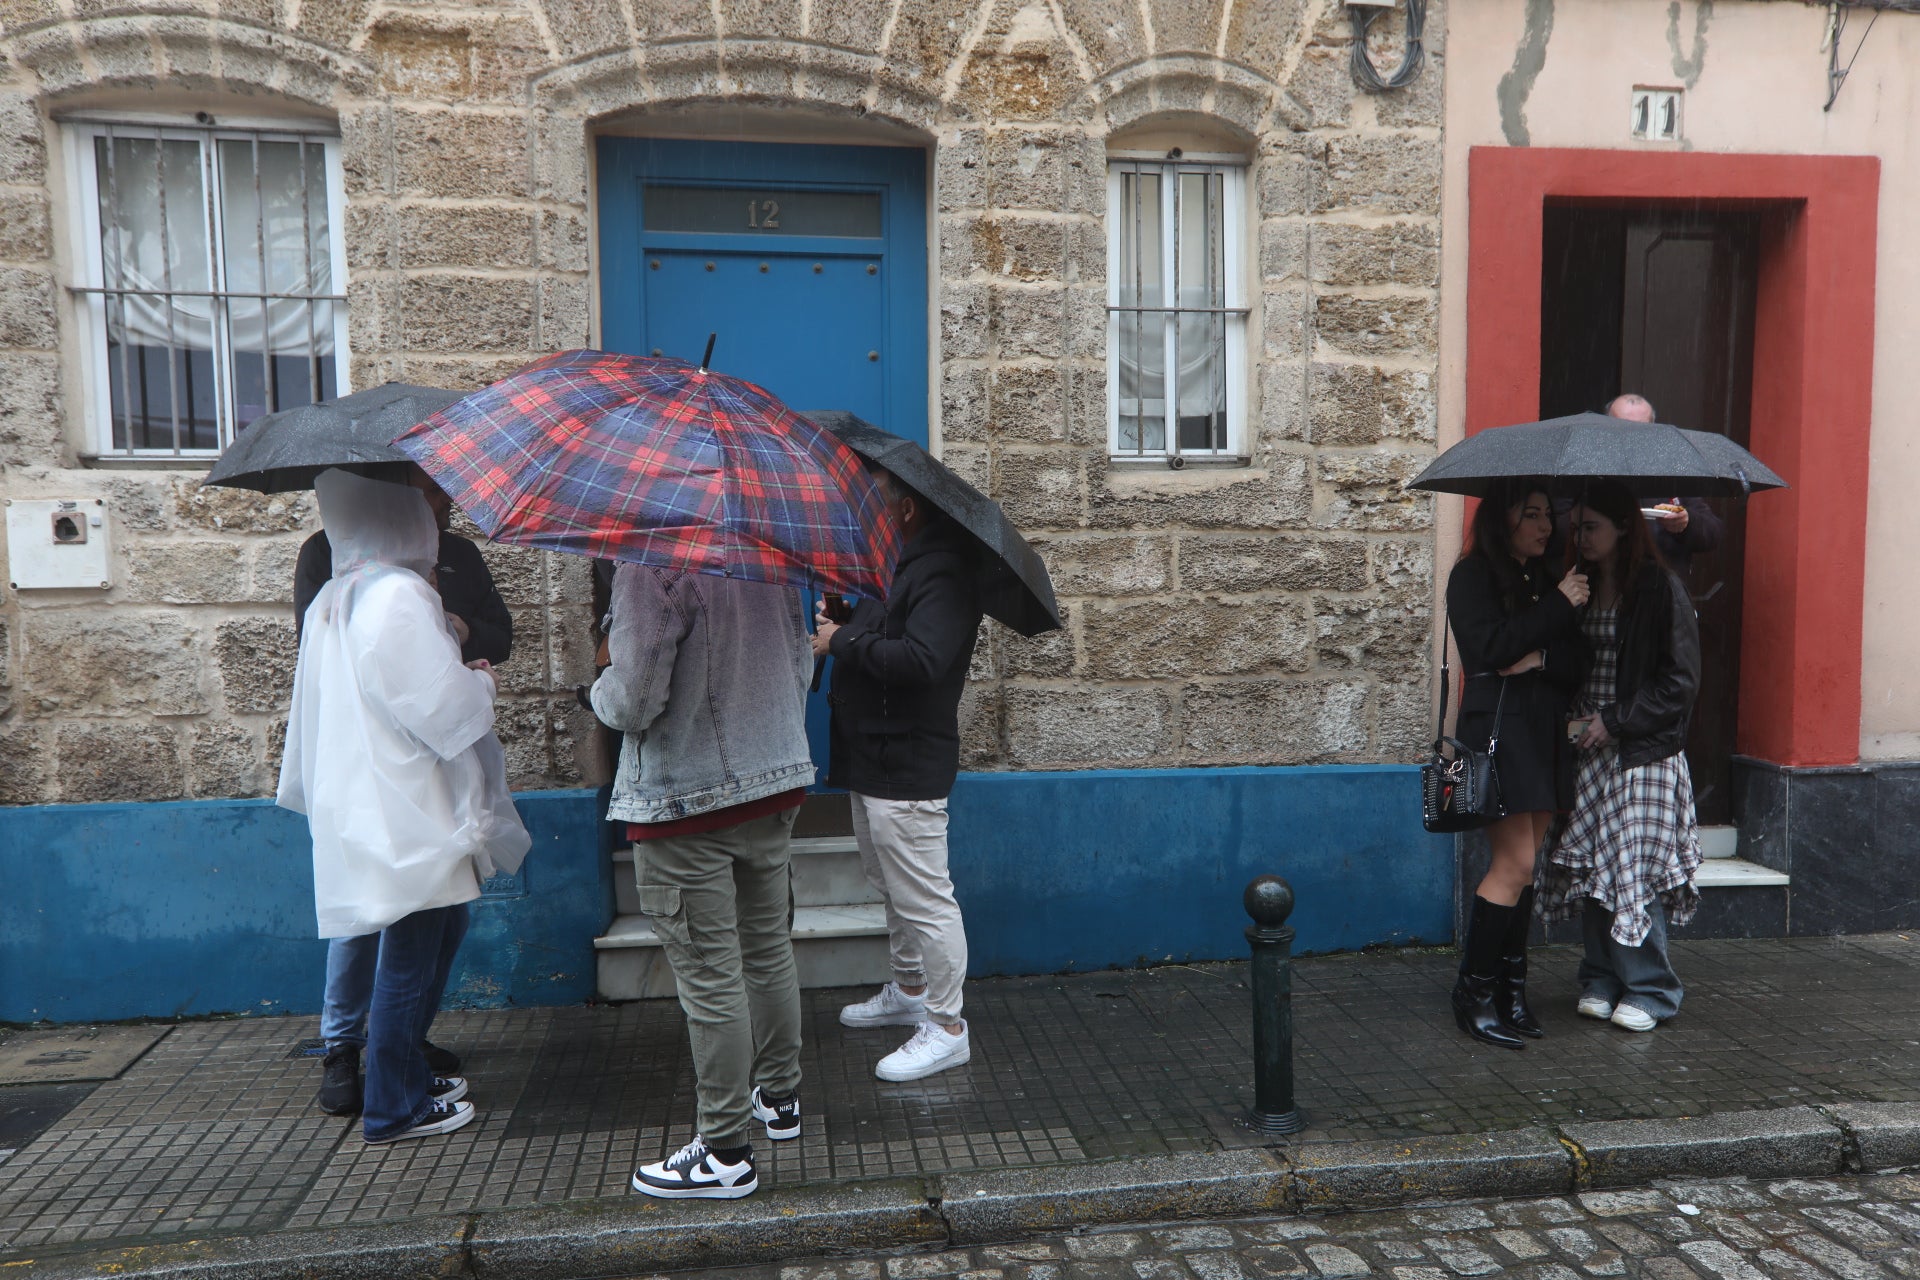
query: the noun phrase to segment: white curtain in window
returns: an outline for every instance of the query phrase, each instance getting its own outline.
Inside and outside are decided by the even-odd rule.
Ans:
[[[1218,173],[1218,172],[1130,171],[1122,173],[1118,305],[1142,310],[1116,312],[1120,449],[1158,452],[1165,449],[1167,325],[1174,325],[1176,361],[1173,380],[1177,417],[1205,418],[1224,413],[1226,400],[1225,319],[1219,313],[1155,311],[1168,306],[1167,267],[1173,267],[1172,307],[1201,309],[1226,306],[1223,228],[1223,176]],[[1176,182],[1173,226],[1166,225],[1162,181]]]
[[[188,140],[160,140],[149,137],[96,138],[104,285],[109,289],[204,292],[212,289],[207,200],[199,143]],[[108,296],[110,315],[120,322],[117,337],[131,345],[212,350],[213,302],[205,297]]]
[[[199,141],[118,136],[95,139],[105,288],[143,291],[142,296],[108,297],[115,338],[131,345],[212,350],[216,310],[214,297],[162,296],[172,291],[205,294],[216,291],[211,245],[214,212],[209,202]],[[332,289],[322,148],[294,141],[219,140],[223,292],[326,293]],[[235,350],[302,356],[329,356],[333,351],[331,304],[283,300],[232,299],[227,321]]]

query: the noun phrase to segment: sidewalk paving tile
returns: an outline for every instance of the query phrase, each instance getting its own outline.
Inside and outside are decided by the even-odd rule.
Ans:
[[[1575,949],[1543,948],[1536,955],[1535,1003],[1549,1034],[1522,1054],[1474,1043],[1455,1030],[1446,999],[1456,963],[1445,951],[1415,950],[1302,959],[1294,964],[1295,1075],[1306,1131],[1271,1155],[1223,1136],[1252,1101],[1250,1002],[1244,965],[1202,965],[969,983],[974,1062],[926,1081],[886,1085],[871,1070],[906,1030],[847,1031],[836,1021],[846,990],[805,993],[804,1137],[788,1143],[755,1142],[763,1182],[774,1188],[923,1180],[987,1192],[975,1214],[1020,1213],[1019,1170],[1060,1178],[1093,1161],[1114,1171],[1199,1153],[1269,1162],[1215,1188],[1225,1198],[1325,1191],[1332,1203],[1367,1202],[1369,1182],[1418,1151],[1443,1173],[1461,1134],[1516,1145],[1466,1178],[1502,1169],[1538,1192],[1570,1193],[1573,1158],[1554,1135],[1587,1133],[1593,1185],[1628,1176],[1644,1143],[1693,1134],[1706,1173],[1714,1153],[1757,1152],[1788,1197],[1824,1195],[1812,1173],[1837,1171],[1843,1138],[1869,1167],[1920,1152],[1920,941],[1908,935],[1674,943],[1689,994],[1682,1014],[1651,1035],[1630,1035],[1573,1015]],[[628,1005],[448,1012],[435,1024],[434,1039],[462,1054],[480,1117],[445,1138],[367,1148],[355,1123],[314,1109],[319,1060],[288,1055],[315,1030],[312,1018],[243,1018],[178,1024],[121,1077],[99,1084],[55,1124],[0,1162],[0,1263],[32,1251],[388,1224],[607,1201],[638,1205],[626,1186],[633,1165],[669,1152],[690,1137],[695,1109],[684,1019],[673,1000]],[[1758,1109],[1789,1110],[1793,1133],[1749,1134],[1687,1126],[1582,1129],[1622,1121],[1673,1121]],[[1541,1242],[1552,1221],[1514,1220],[1499,1224]],[[1425,1254],[1402,1263],[1446,1267],[1445,1258],[1410,1238]],[[1485,1191],[1439,1181],[1434,1195]],[[1686,1219],[1671,1211],[1656,1220],[1677,1233]]]

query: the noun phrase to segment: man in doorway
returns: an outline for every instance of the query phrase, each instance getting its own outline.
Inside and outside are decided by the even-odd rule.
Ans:
[[[461,660],[498,666],[509,658],[512,645],[512,618],[475,543],[450,531],[452,501],[422,468],[408,464],[406,482],[423,494],[440,533],[433,583],[442,601],[448,626],[461,648]],[[367,1018],[372,999],[380,934],[330,939],[320,1033],[324,1043],[323,1080],[316,1101],[323,1111],[337,1116],[361,1113],[365,1083],[360,1061],[367,1042]],[[333,573],[332,545],[324,528],[309,537],[299,551],[294,588],[296,635],[303,633],[306,611]],[[462,1062],[456,1054],[430,1043],[425,1045],[429,1065],[438,1077],[456,1077]]]
[[[1644,504],[1650,509],[1657,503],[1674,509],[1654,522],[1655,541],[1668,566],[1686,583],[1693,557],[1697,553],[1712,551],[1719,546],[1724,529],[1723,521],[1702,498],[1643,497]],[[1644,397],[1630,392],[1615,398],[1606,408],[1607,416],[1628,421],[1650,423],[1657,421],[1653,405]]]
[[[773,1141],[799,1137],[801,1012],[790,933],[792,825],[814,771],[805,732],[805,708],[812,670],[803,606],[796,590],[776,585],[622,563],[614,578],[606,667],[587,695],[597,719],[624,734],[607,817],[629,824],[639,905],[655,924],[687,1019],[697,1086],[698,1128],[691,1142],[663,1161],[638,1167],[630,1183],[641,1194],[665,1199],[742,1198],[758,1188],[748,1126],[759,1118]]]
[[[879,1060],[874,1073],[882,1080],[910,1082],[969,1062],[970,1032],[962,1013],[962,989],[967,967],[966,934],[948,870],[948,798],[956,777],[959,751],[958,708],[982,615],[973,583],[970,542],[957,525],[889,473],[874,469],[904,537],[903,551],[886,601],[861,600],[841,626],[823,611],[816,617],[814,654],[835,658],[831,689],[831,762],[828,782],[849,789],[854,828],[868,882],[885,901],[893,978],[874,998],[842,1008],[840,1019],[847,1027],[914,1026],[907,1044]]]

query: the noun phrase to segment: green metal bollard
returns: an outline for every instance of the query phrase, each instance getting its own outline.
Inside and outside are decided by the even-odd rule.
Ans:
[[[1245,1123],[1262,1135],[1285,1135],[1300,1132],[1306,1125],[1294,1104],[1290,954],[1295,931],[1284,923],[1294,908],[1294,892],[1286,880],[1276,875],[1260,875],[1249,883],[1243,895],[1244,907],[1255,924],[1245,931],[1251,948],[1251,987],[1253,1006],[1255,1079],[1255,1101]]]

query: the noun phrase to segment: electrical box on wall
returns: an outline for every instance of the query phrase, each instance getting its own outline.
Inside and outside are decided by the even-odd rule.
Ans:
[[[9,499],[6,503],[9,579],[13,589],[107,589],[111,584],[107,508],[103,498],[32,500]]]

